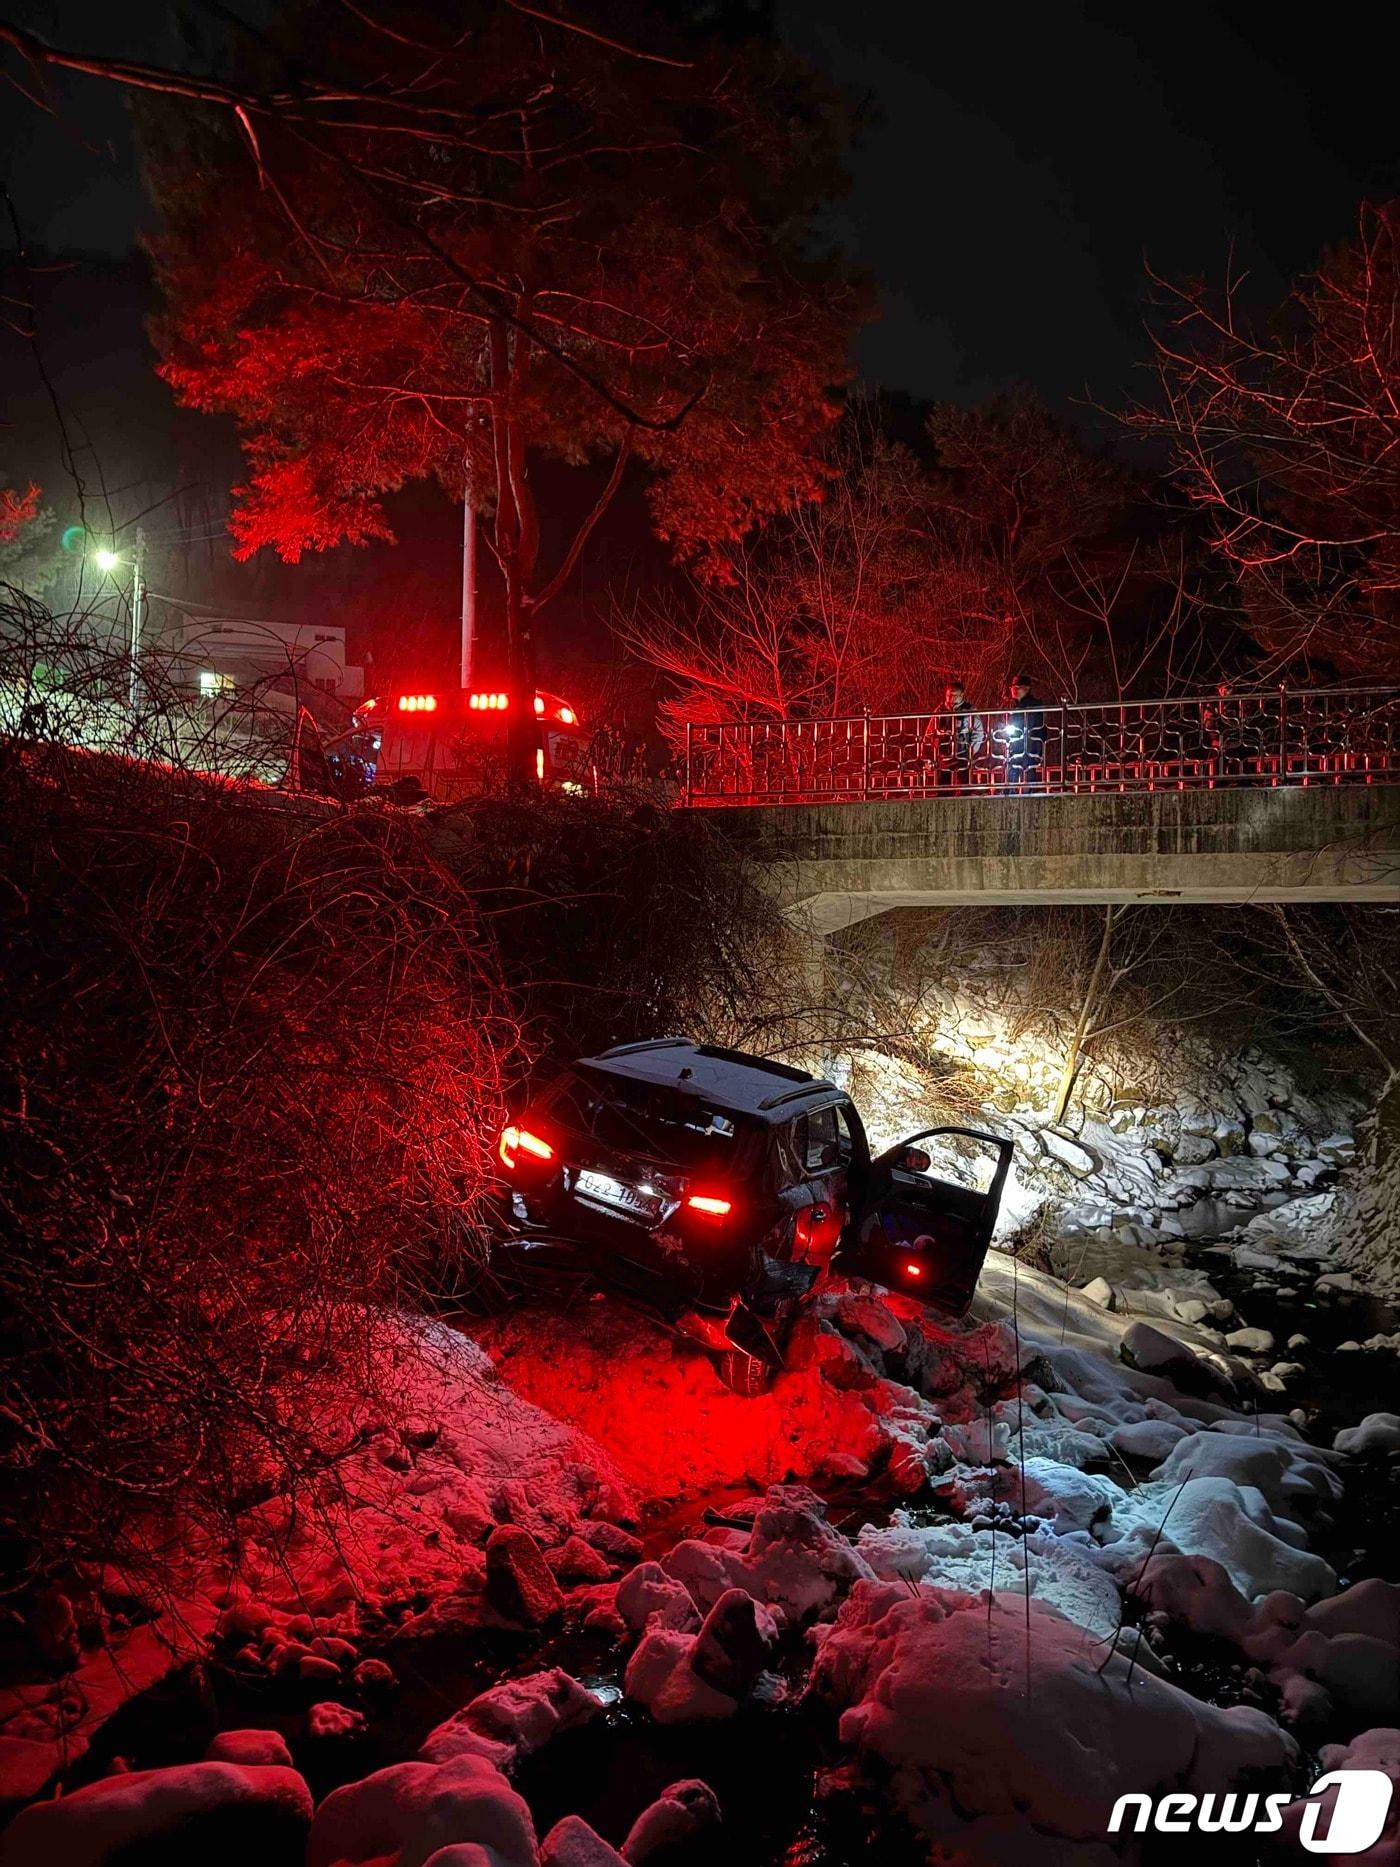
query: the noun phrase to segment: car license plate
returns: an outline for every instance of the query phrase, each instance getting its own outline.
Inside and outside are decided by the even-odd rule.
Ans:
[[[655,1195],[603,1174],[587,1170],[580,1170],[575,1179],[575,1192],[586,1199],[600,1203],[634,1216],[648,1218],[655,1216],[658,1207]]]

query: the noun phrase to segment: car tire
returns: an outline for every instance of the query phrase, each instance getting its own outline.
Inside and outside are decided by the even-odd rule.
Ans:
[[[775,1377],[775,1371],[767,1362],[739,1350],[723,1351],[716,1359],[717,1371],[723,1383],[732,1393],[750,1399],[769,1391]]]

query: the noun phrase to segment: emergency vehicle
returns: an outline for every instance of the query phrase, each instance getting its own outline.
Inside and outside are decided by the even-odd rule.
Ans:
[[[445,804],[498,788],[503,780],[510,699],[504,690],[474,688],[467,690],[409,690],[367,700],[356,709],[353,728],[326,747],[327,757],[342,793],[359,787],[373,789],[404,803],[430,798]],[[542,788],[578,792],[591,788],[587,741],[575,708],[557,694],[537,690],[531,703],[535,777]]]

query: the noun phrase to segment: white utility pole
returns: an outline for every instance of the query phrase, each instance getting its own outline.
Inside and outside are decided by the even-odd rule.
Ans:
[[[469,485],[464,500],[461,623],[460,683],[463,691],[472,687],[476,626],[477,579],[476,574],[476,516],[471,498],[471,490]]]
[[[142,608],[144,600],[144,531],[137,527],[132,563],[132,574],[129,598],[130,630],[129,649],[129,686],[128,697],[130,711],[135,714],[138,700],[139,664],[142,630]]]

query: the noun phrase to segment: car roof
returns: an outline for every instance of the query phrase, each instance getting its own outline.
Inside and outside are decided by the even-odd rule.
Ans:
[[[726,1111],[744,1113],[768,1123],[782,1122],[809,1104],[825,1101],[841,1094],[834,1083],[779,1062],[678,1037],[667,1037],[618,1046],[593,1057],[579,1059],[577,1067],[587,1071],[670,1088]]]

